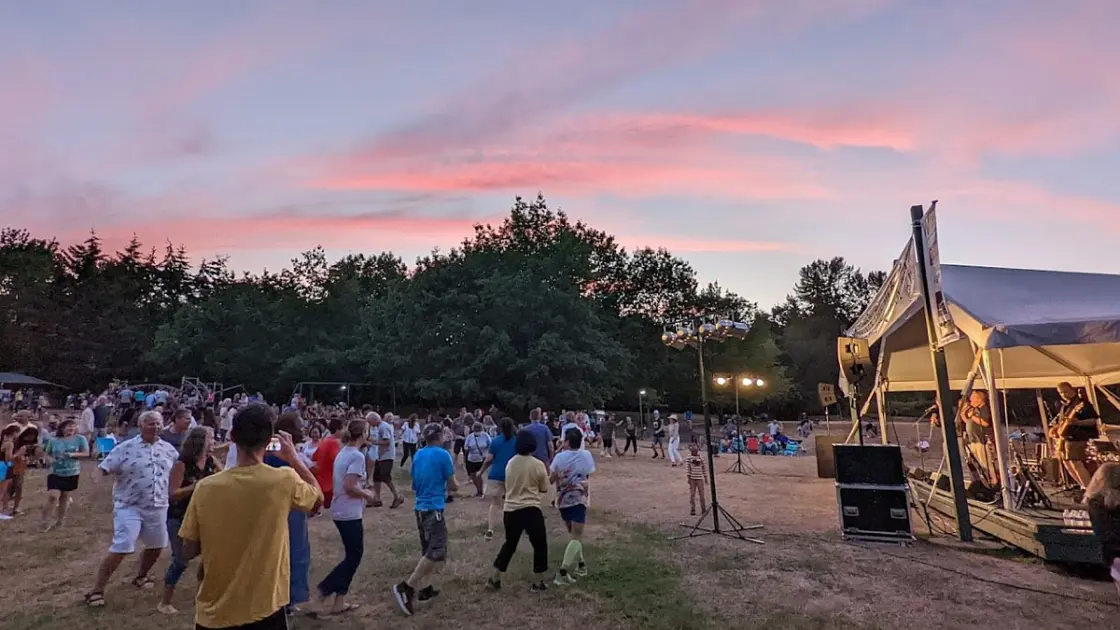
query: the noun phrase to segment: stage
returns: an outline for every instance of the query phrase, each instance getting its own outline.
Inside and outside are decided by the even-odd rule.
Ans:
[[[1001,507],[969,499],[969,514],[973,528],[1038,557],[1051,562],[1074,564],[1102,564],[1100,544],[1091,528],[1067,525],[1064,520],[1062,509],[1073,507],[1055,504],[1054,510],[1028,508],[1018,511],[1005,510]],[[930,509],[951,519],[955,518],[953,498],[950,492],[935,489],[928,483],[910,479],[916,500],[924,504],[928,503]]]

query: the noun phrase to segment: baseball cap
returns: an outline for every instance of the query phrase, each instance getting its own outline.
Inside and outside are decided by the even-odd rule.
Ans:
[[[422,434],[425,443],[437,441],[442,437],[443,426],[438,423],[433,422],[426,425],[423,430]]]

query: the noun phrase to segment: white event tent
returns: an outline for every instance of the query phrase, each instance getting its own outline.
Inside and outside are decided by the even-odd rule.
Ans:
[[[1120,409],[1120,399],[1103,386],[1120,383],[1120,276],[1113,275],[950,265],[940,265],[941,290],[960,337],[944,347],[951,389],[966,392],[974,387],[988,389],[994,401],[999,389],[1036,389],[1041,402],[1041,389],[1053,388],[1063,381],[1084,387],[1091,401],[1099,408],[1098,393]],[[886,409],[885,397],[888,392],[933,391],[937,388],[911,242],[866,311],[848,332],[849,336],[863,338],[878,352],[874,390],[864,409],[877,402],[885,440]],[[997,452],[1005,489],[1008,487],[1003,411],[997,403],[992,405],[997,433]],[[1005,494],[1005,508],[1011,498]]]

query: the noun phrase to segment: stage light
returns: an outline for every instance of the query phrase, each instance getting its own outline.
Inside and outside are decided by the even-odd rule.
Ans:
[[[646,394],[647,393],[645,389],[643,389],[639,391],[639,395],[644,397]]]
[[[725,385],[728,381],[728,379],[724,377],[718,377],[715,379],[717,384],[721,386]]]
[[[756,381],[756,385],[760,387],[764,386],[765,384],[763,380],[761,379],[757,379]]]
[[[751,378],[743,378],[741,382],[743,386],[748,387],[752,386],[754,384]]]
[[[724,336],[717,334],[717,325],[710,323],[704,323],[699,328],[699,334],[701,335],[706,339],[710,339],[716,341],[722,341]]]

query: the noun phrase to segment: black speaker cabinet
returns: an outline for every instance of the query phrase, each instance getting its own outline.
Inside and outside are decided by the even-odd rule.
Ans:
[[[907,484],[901,448],[896,445],[868,445],[838,444],[833,447],[836,470],[836,482],[843,484],[856,484],[890,486],[901,486]]]
[[[908,490],[908,486],[904,485],[893,487],[853,486],[837,483],[837,490],[842,534],[845,539],[890,542],[904,542],[913,540],[910,517]]]

